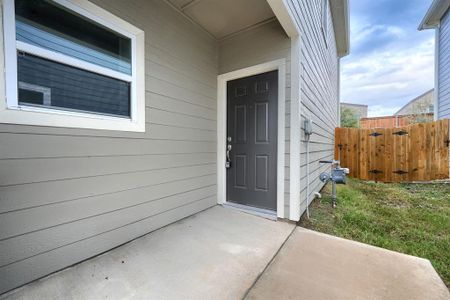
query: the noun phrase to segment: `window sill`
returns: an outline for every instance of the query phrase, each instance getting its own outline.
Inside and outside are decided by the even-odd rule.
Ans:
[[[145,132],[145,110],[133,120],[128,118],[124,118],[104,115],[67,111],[52,109],[37,107],[19,106],[17,107],[3,107],[0,111],[0,123],[24,125],[60,127],[87,129],[109,130],[137,132]]]

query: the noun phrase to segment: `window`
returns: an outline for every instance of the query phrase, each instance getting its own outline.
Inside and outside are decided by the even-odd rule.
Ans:
[[[328,35],[328,0],[322,0],[322,10],[321,18],[322,16],[321,25],[321,31],[323,39],[324,39],[325,47],[328,47],[328,43],[327,39]]]
[[[6,81],[6,102],[0,113],[0,122],[37,125],[137,131],[145,131],[144,44],[144,33],[140,30],[85,0],[78,0],[76,5],[69,0],[4,0],[4,26]]]

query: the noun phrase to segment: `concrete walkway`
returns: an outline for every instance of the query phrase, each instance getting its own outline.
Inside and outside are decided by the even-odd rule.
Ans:
[[[428,260],[406,255],[356,242],[308,230],[298,227],[285,244],[276,257],[249,293],[247,299],[291,299],[338,300],[342,299],[425,300],[450,300],[450,293]]]
[[[217,206],[153,232],[139,239],[51,276],[30,284],[9,295],[6,299],[58,299],[185,299],[241,299],[252,285],[258,276],[262,272],[295,227],[293,224],[272,221],[227,208]]]
[[[185,299],[242,299],[246,296],[250,299],[379,299],[450,299],[448,291],[428,261],[302,229],[284,222],[276,222],[230,209],[217,206],[156,231],[123,246],[26,286],[1,297],[0,299]]]

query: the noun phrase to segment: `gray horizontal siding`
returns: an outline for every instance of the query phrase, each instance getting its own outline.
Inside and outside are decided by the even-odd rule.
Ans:
[[[214,152],[216,145],[214,141],[201,142],[189,141],[167,140],[134,139],[120,138],[116,138],[110,139],[106,138],[79,136],[61,136],[39,135],[9,134],[0,134],[0,138],[2,142],[0,149],[0,159],[37,158],[75,157],[94,156],[142,155],[172,153],[190,153],[198,151],[205,152]],[[28,146],[33,144],[33,148]]]
[[[1,220],[0,241],[16,238],[23,235],[29,235],[45,229],[57,227],[76,222],[84,222],[89,219],[98,218],[104,215],[111,215],[116,212],[123,213],[133,208],[145,207],[146,204],[172,196],[186,193],[207,187],[211,187],[211,190],[215,189],[215,179],[210,173],[205,176],[159,184],[151,186],[145,186],[126,190],[110,194],[105,194],[44,205],[22,210],[15,211],[4,215]],[[96,233],[103,233],[103,223],[99,222],[93,230],[100,231]],[[65,232],[68,236],[82,234],[77,232]],[[3,258],[4,251],[0,262],[9,261],[9,257]],[[26,240],[31,241],[32,237],[28,236]],[[163,206],[166,200],[160,202]],[[51,213],[51,219],[47,216]],[[37,249],[31,248],[33,252]],[[95,224],[96,220],[90,223]],[[29,220],[24,223],[23,220]]]
[[[36,278],[36,274],[47,274],[63,268],[103,252],[116,246],[118,240],[127,241],[138,237],[156,229],[202,210],[206,207],[212,206],[216,201],[216,196],[201,198],[178,206],[174,209],[167,209],[122,227],[110,229],[102,234],[81,240],[76,243],[68,244],[63,247],[57,248],[4,267],[1,270],[2,274],[15,274],[20,275],[20,282],[28,282]],[[3,287],[11,287],[18,284],[18,279],[13,276],[0,276],[0,285]]]
[[[241,33],[223,41],[219,45],[219,71],[221,74],[240,69],[283,58],[286,59],[286,105],[286,130],[289,130],[290,124],[289,120],[290,106],[290,72],[290,39],[286,34],[281,26],[277,21],[274,21]],[[284,214],[287,219],[289,216],[289,172],[288,163],[289,157],[285,156],[285,209]],[[289,139],[288,133],[285,140]]]
[[[0,124],[0,255],[0,293],[108,250],[158,228],[216,204],[216,115],[217,43],[162,1],[133,0],[129,1],[94,0],[94,2],[145,31],[146,51],[146,132],[138,133]]]
[[[329,8],[328,11],[328,19],[325,37],[325,41],[321,32],[322,22],[322,0],[291,0],[290,5],[301,30],[301,52],[300,56],[301,70],[300,84],[301,88],[301,126],[302,130],[300,154],[300,189],[301,214],[306,210],[306,199],[312,200],[314,193],[322,188],[323,184],[318,178],[320,173],[329,169],[329,165],[319,165],[319,160],[332,159],[334,148],[334,129],[338,123],[338,59],[336,49],[333,25]],[[306,140],[303,131],[305,118],[311,118],[313,122],[313,134],[310,140],[310,192],[307,196]]]
[[[438,100],[437,113],[438,119],[450,118],[450,51],[450,16],[448,12],[447,12],[441,21],[439,32],[439,46],[438,87]]]

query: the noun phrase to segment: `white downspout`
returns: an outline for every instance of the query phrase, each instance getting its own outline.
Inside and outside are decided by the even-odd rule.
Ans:
[[[341,64],[340,60],[341,60],[338,56],[337,63],[337,70],[338,68],[337,77],[337,99],[338,103],[337,108],[337,127],[340,127],[341,125],[341,79],[340,81],[341,73],[340,75],[341,69]],[[358,120],[358,126],[360,126],[361,115],[360,118]]]
[[[310,163],[309,157],[310,153],[310,136],[308,133],[306,136],[306,169],[307,177],[306,196],[306,211],[308,220],[310,218],[309,209],[309,205],[310,185],[310,171],[309,167]]]
[[[434,119],[435,121],[439,119],[439,55],[440,33],[440,24],[438,24],[435,30],[435,54],[434,58],[435,60],[434,65],[435,63],[434,82]]]
[[[312,135],[313,131],[313,123],[311,118],[307,116],[302,116],[305,117],[304,126],[304,131],[306,146],[306,176],[307,180],[306,187],[306,210],[308,220],[310,218],[309,209],[310,186],[310,136]]]

